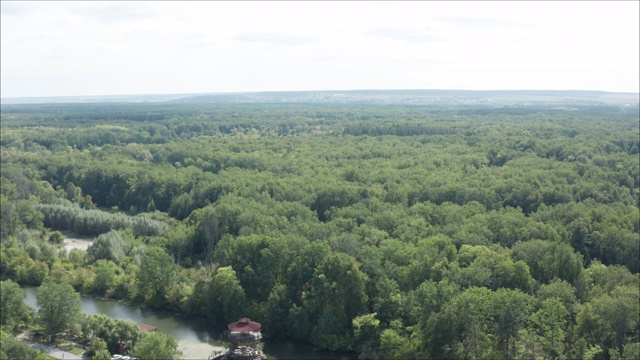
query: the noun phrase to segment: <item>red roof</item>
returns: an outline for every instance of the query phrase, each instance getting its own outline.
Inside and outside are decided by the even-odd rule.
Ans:
[[[253,332],[260,331],[261,329],[261,324],[250,320],[250,319],[246,318],[242,318],[235,322],[228,325],[228,329],[231,331],[246,332],[252,331]]]
[[[150,332],[156,331],[157,329],[157,327],[154,327],[154,326],[138,322],[137,324],[140,329],[140,330],[144,330]]]

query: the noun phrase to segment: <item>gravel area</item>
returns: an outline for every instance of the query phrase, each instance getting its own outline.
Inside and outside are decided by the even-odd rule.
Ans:
[[[178,342],[178,349],[183,353],[180,359],[191,360],[206,360],[215,352],[221,352],[225,350],[225,347],[219,346],[214,346],[209,344],[191,341],[183,340]]]
[[[92,237],[82,237],[72,233],[67,232],[63,232],[64,238],[63,244],[63,248],[69,253],[72,249],[78,249],[84,251],[90,246],[94,238]]]

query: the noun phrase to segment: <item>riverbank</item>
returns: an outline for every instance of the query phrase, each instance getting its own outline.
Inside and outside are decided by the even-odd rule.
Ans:
[[[155,326],[160,331],[172,335],[178,343],[178,349],[184,353],[181,359],[190,360],[203,360],[213,353],[224,351],[228,344],[225,324],[215,325],[205,318],[180,315],[167,310],[159,310],[110,299],[102,299],[83,295],[81,299],[82,303],[82,311],[88,315],[102,313],[112,318],[127,319]],[[357,354],[352,352],[334,352],[315,349],[313,345],[297,341],[272,341],[266,340],[264,352],[271,359],[299,359],[303,360],[340,359],[350,360],[357,359]],[[28,293],[25,302],[36,309],[36,295],[37,287],[22,285],[21,287]]]
[[[34,350],[40,350],[44,349],[47,355],[57,359],[70,360],[89,360],[91,358],[83,354],[77,354],[64,350],[57,346],[40,342],[34,339],[33,333],[26,331],[16,336],[17,340],[27,345]],[[210,344],[187,340],[178,340],[178,350],[182,352],[181,359],[188,360],[201,360],[209,358],[212,354],[224,351],[226,348],[222,346],[215,346]],[[65,341],[64,344],[78,347],[79,344],[69,341]]]
[[[104,314],[111,318],[126,319],[155,326],[160,331],[174,336],[178,344],[178,349],[184,354],[180,359],[191,360],[207,359],[211,354],[222,351],[226,348],[226,340],[224,334],[224,327],[211,325],[206,319],[190,317],[168,311],[154,309],[116,300],[93,297],[81,295],[82,310],[86,315]],[[27,293],[26,303],[32,307],[37,308],[36,292],[37,286],[21,286]]]

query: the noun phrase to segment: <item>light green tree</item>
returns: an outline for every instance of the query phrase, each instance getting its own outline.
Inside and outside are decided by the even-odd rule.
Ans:
[[[561,301],[555,298],[543,300],[541,309],[532,315],[532,320],[537,327],[540,337],[540,341],[546,354],[552,359],[556,359],[563,354],[564,350],[565,329],[569,313]]]
[[[115,270],[117,267],[114,263],[108,260],[99,259],[93,266],[93,269],[96,275],[94,285],[94,289],[100,294],[105,294],[113,285],[116,275]]]
[[[92,358],[94,360],[111,360],[111,355],[107,349],[100,349],[102,350],[98,350]]]
[[[81,312],[82,305],[79,294],[68,283],[60,284],[48,282],[42,285],[38,290],[37,295],[38,316],[40,321],[44,327],[44,332],[50,337],[51,341],[55,340],[56,335],[77,325]]]
[[[357,350],[360,354],[359,358],[376,358],[375,350],[379,345],[380,331],[381,333],[380,320],[376,319],[377,313],[373,313],[360,316],[353,319],[354,345]]]
[[[230,267],[222,267],[217,269],[212,278],[211,282],[209,304],[210,310],[210,314],[214,317],[214,321],[221,321],[230,322],[236,320],[243,315],[242,313],[246,299],[245,293],[236,275],[236,272]]]
[[[125,244],[123,239],[117,231],[113,230],[107,233],[102,234],[88,247],[87,254],[92,260],[105,259],[117,262],[121,260],[125,257]]]
[[[86,354],[90,356],[98,354],[100,352],[108,351],[106,341],[101,338],[95,338],[92,344],[89,348]]]
[[[165,360],[176,359],[180,357],[181,353],[178,349],[178,344],[174,337],[160,332],[152,332],[143,337],[144,338],[137,343],[132,352],[132,356],[139,359],[152,360]]]

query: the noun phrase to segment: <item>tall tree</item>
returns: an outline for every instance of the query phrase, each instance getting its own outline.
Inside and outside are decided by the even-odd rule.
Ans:
[[[226,218],[221,218],[214,213],[213,209],[207,208],[210,211],[205,211],[202,215],[202,226],[204,241],[205,260],[210,272],[213,261],[213,253],[218,243],[224,234],[226,226]]]
[[[75,326],[76,326],[81,314],[82,305],[79,294],[74,290],[72,286],[66,283],[59,284],[48,282],[39,287],[36,297],[37,301],[39,319],[43,326],[45,334],[49,336],[52,342],[58,334]]]
[[[314,276],[315,278],[312,284],[312,292],[319,308],[321,315],[326,309],[331,310],[330,314],[336,318],[338,323],[342,325],[344,329],[351,328],[353,319],[364,312],[368,299],[365,289],[368,279],[367,275],[360,271],[357,261],[350,256],[342,253],[337,253],[329,256],[321,265],[317,267]]]
[[[567,321],[568,312],[561,301],[555,298],[543,300],[541,309],[532,315],[532,320],[538,328],[540,336],[540,340],[546,353],[551,359],[555,359],[562,355],[564,351],[565,330]]]
[[[165,304],[167,291],[175,280],[178,269],[172,257],[161,248],[155,247],[149,247],[142,261],[141,265],[136,275],[136,284],[139,296],[146,302],[156,307],[161,307]]]
[[[234,321],[243,316],[244,306],[246,302],[245,293],[238,279],[235,271],[230,267],[222,267],[217,269],[212,278],[210,287],[209,304],[209,314],[216,321],[222,321],[229,322]]]
[[[25,302],[27,295],[25,291],[21,289],[19,285],[10,280],[0,281],[0,326],[6,326],[11,329],[20,324],[28,321],[32,315],[33,311]]]
[[[492,298],[492,303],[493,315],[496,325],[496,333],[498,344],[498,349],[504,352],[507,357],[513,358],[515,353],[515,344],[518,337],[518,332],[525,324],[530,315],[531,307],[532,297],[518,290],[511,290],[502,288],[493,293]]]

